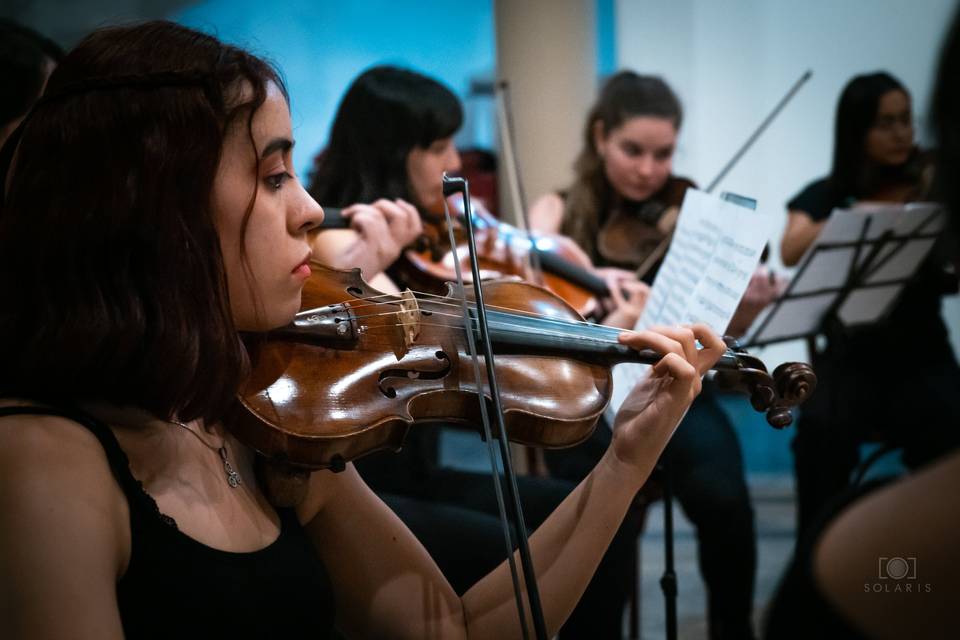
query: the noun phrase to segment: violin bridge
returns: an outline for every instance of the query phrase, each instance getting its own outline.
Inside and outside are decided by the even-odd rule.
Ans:
[[[396,312],[398,320],[398,326],[401,332],[405,349],[412,347],[420,333],[420,326],[421,314],[417,300],[410,288],[406,290],[400,294],[400,310]]]

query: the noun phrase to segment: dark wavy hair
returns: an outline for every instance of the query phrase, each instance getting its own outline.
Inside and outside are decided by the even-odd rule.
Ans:
[[[849,81],[841,93],[836,112],[832,168],[827,183],[839,199],[866,196],[884,180],[895,179],[899,176],[885,175],[891,172],[871,167],[866,157],[865,142],[870,129],[874,126],[881,98],[891,91],[899,91],[909,96],[909,92],[902,83],[887,72],[881,71],[857,76]],[[916,152],[902,170],[909,172],[916,161]],[[901,171],[895,167],[894,172]]]
[[[226,414],[247,372],[248,358],[232,319],[211,195],[225,137],[232,126],[244,127],[252,142],[251,121],[272,82],[284,90],[277,72],[264,61],[212,37],[169,22],[152,22],[134,26],[106,28],[92,33],[68,53],[49,80],[46,92],[23,123],[9,172],[0,227],[0,388],[6,394],[65,402],[93,401],[141,407],[162,418],[217,420]],[[248,218],[256,195],[256,181],[252,179]]]
[[[621,71],[610,77],[603,86],[587,117],[583,131],[583,146],[574,164],[575,179],[567,191],[561,232],[576,241],[589,255],[593,256],[597,234],[614,204],[615,194],[605,175],[603,161],[595,147],[594,128],[599,121],[605,136],[632,118],[647,116],[670,120],[678,131],[682,122],[682,107],[675,93],[660,77],[643,75],[630,71]]]
[[[327,148],[316,157],[309,179],[309,192],[323,206],[343,206],[358,202],[368,202],[378,198],[403,198],[419,206],[412,195],[407,174],[406,162],[408,154],[415,148],[428,148],[433,142],[453,135],[462,126],[463,114],[459,100],[446,86],[420,73],[392,66],[376,66],[365,71],[353,81],[340,103],[332,126]]]

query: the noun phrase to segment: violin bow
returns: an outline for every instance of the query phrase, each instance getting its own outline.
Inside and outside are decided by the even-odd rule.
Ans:
[[[516,212],[516,217],[521,230],[526,234],[530,248],[525,258],[537,284],[543,285],[542,266],[529,222],[526,199],[521,180],[520,166],[515,150],[515,133],[509,93],[509,84],[507,80],[501,80],[495,83],[494,93],[497,111],[501,144],[501,156],[505,164],[504,172],[509,184],[510,197]]]
[[[505,485],[513,518],[514,536],[517,541],[524,581],[537,640],[548,640],[540,597],[528,541],[516,479],[509,450],[509,445],[495,369],[493,350],[484,304],[468,184],[464,178],[452,178],[444,174],[443,179],[444,207],[457,281],[461,296],[468,346],[473,361],[484,437],[487,442],[499,511],[502,524],[523,638],[528,639],[526,618],[519,578],[513,556],[513,549],[501,483]],[[497,425],[497,438],[499,459],[503,472],[503,480],[499,475],[490,422],[480,376],[476,342],[472,328],[473,315],[468,308],[457,248],[453,235],[453,226],[445,198],[456,193],[462,193],[464,206],[464,223],[467,233],[469,253],[475,299],[476,321],[484,352],[488,385]]]
[[[711,193],[750,148],[785,107],[799,90],[812,76],[812,70],[806,70],[775,106],[769,114],[753,132],[705,189],[705,193]],[[636,272],[637,277],[642,279],[664,255],[672,239],[674,229],[671,229],[651,253],[639,266]]]

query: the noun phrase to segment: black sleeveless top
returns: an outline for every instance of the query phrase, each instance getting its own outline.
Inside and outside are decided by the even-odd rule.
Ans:
[[[228,552],[209,547],[180,532],[173,518],[161,513],[155,501],[131,474],[128,459],[111,430],[105,424],[81,412],[33,407],[0,407],[0,417],[21,414],[55,415],[76,421],[94,434],[105,450],[109,465],[130,506],[131,554],[127,571],[117,584],[117,597],[125,638],[215,637],[330,638],[334,619],[334,602],[331,581],[292,509],[280,509],[281,530],[277,539],[262,550],[246,553]]]

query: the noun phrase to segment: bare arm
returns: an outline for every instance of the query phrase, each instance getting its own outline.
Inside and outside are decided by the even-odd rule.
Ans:
[[[563,246],[564,250],[576,260],[580,265],[595,271],[592,260],[574,240],[560,233],[564,215],[564,201],[556,193],[549,193],[538,198],[529,211],[529,220],[532,231],[542,236],[547,236]]]
[[[342,628],[352,637],[469,638],[513,638],[520,634],[509,571],[504,562],[459,599],[424,549],[394,514],[367,488],[352,467],[342,474],[316,473],[311,480],[310,498],[300,508],[300,514],[336,585]],[[556,633],[580,597],[638,489],[647,478],[670,436],[700,387],[700,376],[725,349],[717,336],[700,328],[696,333],[686,329],[662,329],[660,333],[625,334],[623,341],[636,348],[652,347],[668,355],[655,367],[649,379],[637,387],[618,413],[613,443],[598,465],[531,537],[530,544],[549,633]],[[695,337],[709,347],[697,353]]]
[[[868,495],[845,511],[828,526],[814,551],[814,573],[820,589],[845,617],[868,636],[878,638],[930,637],[954,637],[960,617],[960,556],[957,546],[960,535],[960,506],[954,493],[960,484],[960,454],[954,453],[914,475]],[[903,562],[888,563],[892,558],[901,558]]]
[[[797,264],[802,256],[817,237],[825,224],[826,220],[814,221],[807,212],[799,210],[789,210],[788,215],[788,222],[781,243],[781,258],[785,266],[793,266]]]
[[[8,639],[27,638],[116,639],[123,638],[116,596],[116,584],[129,555],[128,506],[110,471],[103,450],[95,438],[78,425],[55,417],[17,416],[0,419],[0,603],[0,637]]]
[[[549,193],[542,196],[535,201],[528,212],[531,230],[543,234],[559,234],[562,225],[564,213],[564,203],[562,198],[555,193]]]

